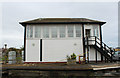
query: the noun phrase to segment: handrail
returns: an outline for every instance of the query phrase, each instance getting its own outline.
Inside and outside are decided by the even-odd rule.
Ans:
[[[89,36],[91,37],[85,37],[89,39],[87,40],[90,41],[95,41],[95,45],[98,45],[104,50],[105,49],[109,51],[110,54],[111,52],[111,48],[104,43],[102,42],[101,41],[98,37],[94,36]],[[93,39],[89,40],[91,39],[89,38],[94,38],[94,40]],[[99,42],[98,43],[98,41],[99,41]],[[98,44],[96,44],[96,43],[97,43]]]
[[[97,37],[96,36],[85,37],[85,41],[87,41],[87,45],[89,45],[89,41],[94,41],[95,43],[94,44],[92,43],[92,45],[95,45],[102,49],[102,50],[105,51],[105,54],[107,53],[107,55],[105,55],[105,57],[109,58],[112,63],[112,59],[113,57],[112,56],[113,56],[112,51],[114,51],[114,49],[112,50],[112,48],[111,48],[105,44],[105,43],[101,42],[101,40]],[[92,38],[92,37],[94,37]],[[93,39],[94,38],[94,39]],[[109,57],[108,57],[109,56]]]

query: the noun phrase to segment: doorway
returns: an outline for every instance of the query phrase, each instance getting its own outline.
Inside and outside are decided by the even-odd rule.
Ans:
[[[85,35],[86,37],[90,37],[91,35],[91,29],[85,29]]]

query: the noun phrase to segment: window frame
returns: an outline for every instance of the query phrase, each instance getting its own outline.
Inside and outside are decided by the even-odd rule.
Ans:
[[[81,36],[81,26],[79,25],[75,25],[75,36],[76,38],[80,38]],[[78,30],[78,34],[77,32]],[[77,27],[78,27],[78,28],[77,29]],[[79,30],[79,28],[80,28],[80,29]],[[77,36],[78,35],[80,36]]]
[[[58,30],[59,28],[59,35],[58,33],[59,38],[66,38],[66,26],[59,26]],[[63,31],[64,31],[64,32],[63,33]],[[64,36],[63,37],[63,35],[64,35]]]
[[[33,26],[26,26],[26,38],[33,38],[34,37],[34,33],[33,35],[34,32],[34,30]],[[31,31],[32,28],[32,33]]]
[[[49,29],[51,28],[49,26],[42,26],[42,38],[50,38],[50,33],[49,33]],[[46,28],[47,30],[45,30],[45,35],[44,35],[44,28]],[[46,31],[48,32],[46,33]],[[47,37],[47,36],[49,36]],[[48,31],[47,31],[48,30]]]
[[[94,29],[93,34],[94,32],[94,36],[99,37],[99,31],[98,26],[94,26],[93,31]]]
[[[34,26],[34,30],[35,30],[34,34],[34,38],[40,38],[41,38],[41,31],[42,29],[41,28],[43,27],[39,26]],[[36,36],[36,28],[37,30],[37,37]]]
[[[67,36],[68,38],[72,38],[73,37],[74,39],[74,26],[70,25],[68,26],[67,24]],[[69,28],[71,28],[72,28],[72,32],[71,34],[71,29],[70,30],[69,32]]]
[[[56,26],[52,26],[50,27],[51,31],[51,38],[58,38],[58,27]],[[55,29],[56,29],[56,30],[55,31]]]

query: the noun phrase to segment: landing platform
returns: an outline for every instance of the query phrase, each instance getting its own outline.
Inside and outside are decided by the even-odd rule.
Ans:
[[[46,71],[44,70],[49,71],[49,70],[53,71],[51,70],[55,71],[53,70],[57,71],[55,70],[60,71],[69,71],[69,70],[73,71],[77,71],[90,70],[103,70],[120,68],[120,63],[99,63],[85,64],[78,64],[68,65],[65,63],[58,63],[60,64],[56,63],[51,63],[47,64],[49,63],[45,63],[43,64],[3,64],[2,66],[2,70],[37,70]]]
[[[68,65],[65,63],[48,63],[50,64],[46,63],[47,64],[43,63],[41,64],[9,64],[11,65],[6,64],[2,65],[1,70],[2,68],[2,72],[3,78],[7,78],[8,76],[12,78],[12,77],[17,76],[22,78],[24,77],[28,77],[26,78],[30,77],[43,78],[57,78],[55,77],[60,78],[78,78],[84,76],[86,78],[92,77],[93,78],[93,75],[96,78],[96,77],[99,78],[108,76],[113,78],[120,77],[120,63],[100,63],[94,64],[96,63],[88,64],[82,64]]]

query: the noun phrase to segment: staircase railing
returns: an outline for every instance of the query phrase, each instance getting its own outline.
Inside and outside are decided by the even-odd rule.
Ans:
[[[115,50],[111,48],[105,44],[106,43],[101,42],[101,40],[95,36],[89,36],[91,37],[86,37],[85,40],[85,45],[95,45],[107,53],[111,58],[112,60],[112,57],[113,53],[111,53]]]

